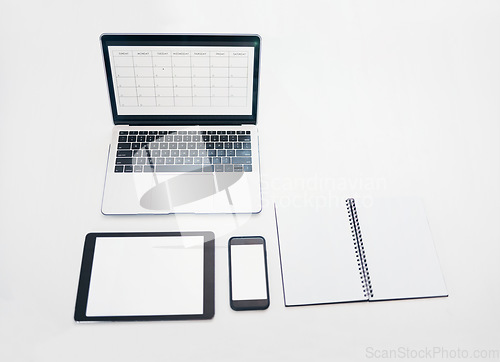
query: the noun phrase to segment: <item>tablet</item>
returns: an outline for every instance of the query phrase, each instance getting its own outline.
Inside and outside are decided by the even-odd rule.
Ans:
[[[76,322],[91,321],[133,321],[199,319],[211,319],[214,314],[214,234],[210,232],[149,232],[147,233],[90,233],[86,236],[82,260],[74,318]]]

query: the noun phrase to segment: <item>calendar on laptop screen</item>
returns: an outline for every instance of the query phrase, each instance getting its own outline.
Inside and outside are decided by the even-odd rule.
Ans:
[[[109,46],[109,54],[116,105],[118,115],[252,115],[252,100],[254,60],[254,47],[206,46]]]

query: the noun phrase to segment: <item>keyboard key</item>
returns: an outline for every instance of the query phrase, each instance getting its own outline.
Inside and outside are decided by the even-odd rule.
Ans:
[[[236,152],[236,156],[251,156],[251,150],[243,149],[245,150],[237,150]]]
[[[210,166],[203,166],[203,172],[214,172],[214,166],[212,165],[208,165]]]
[[[146,138],[146,141],[149,142],[154,142],[156,139],[154,136],[150,135],[149,134]]]
[[[235,135],[230,135],[229,137],[229,141],[232,142],[236,142],[237,140],[237,136]]]
[[[206,156],[208,155],[208,151],[206,150],[199,150],[199,156],[204,157],[202,156]]]
[[[158,133],[158,131],[149,131],[149,135],[157,135]]]
[[[166,135],[167,133],[167,131],[159,131],[159,134],[162,135]]]
[[[146,162],[146,158],[142,157],[143,158],[138,158],[137,160],[137,164],[140,165],[144,165]]]
[[[145,165],[143,169],[143,172],[154,172],[155,170],[155,169],[154,165]]]
[[[227,172],[233,172],[233,165],[224,165],[224,171]]]
[[[119,157],[131,157],[132,155],[132,151],[130,150],[118,150],[116,156]]]
[[[174,158],[166,158],[165,160],[165,164],[174,164]]]
[[[212,157],[204,157],[203,160],[203,164],[212,164]]]
[[[201,138],[199,135],[196,135],[192,137],[192,141],[195,142],[200,142]]]
[[[198,156],[198,151],[196,150],[190,150],[189,152],[189,156],[193,157]]]
[[[129,135],[138,135],[138,131],[129,131]]]
[[[220,164],[216,165],[215,166],[215,172],[223,172],[224,168],[224,166]]]
[[[238,141],[240,142],[249,141],[251,140],[250,135],[239,135],[238,137]]]
[[[128,136],[128,142],[136,142],[136,138],[138,137],[134,136]]]
[[[252,172],[252,165],[244,165],[244,172]]]
[[[191,157],[187,157],[184,159],[184,163],[187,164],[193,164],[193,158]]]
[[[208,142],[210,143],[206,143],[205,145],[207,150],[208,149],[214,149],[214,143]]]
[[[179,157],[179,150],[171,150],[170,155],[172,157]]]
[[[203,135],[202,137],[202,141],[205,142],[209,142],[210,140],[210,136],[206,135]]]
[[[227,143],[224,143],[224,148],[227,149],[232,149],[233,147],[233,143],[229,142],[225,142]]]
[[[224,135],[220,136],[220,141],[222,142],[226,142],[228,141],[228,137],[227,135]]]
[[[238,131],[236,132],[239,136],[241,134],[245,134],[245,131]]]
[[[227,156],[231,157],[235,156],[235,150],[227,150]]]
[[[251,164],[252,162],[252,158],[250,157],[233,157],[232,160],[232,164]]]
[[[196,164],[202,164],[202,159],[201,157],[197,157],[193,159],[193,163]]]
[[[160,150],[152,150],[151,154],[153,158],[154,157],[159,157],[160,155]]]
[[[233,165],[234,168],[233,169],[234,172],[243,172],[243,165]]]
[[[158,164],[162,165],[160,164],[165,164],[165,158],[161,157],[157,157],[159,158],[156,158],[156,162],[157,166]]]
[[[234,135],[235,133],[235,131],[227,131],[227,134],[230,135]]]
[[[169,148],[172,149],[177,149],[177,143],[169,143]]]
[[[132,149],[140,149],[140,143],[132,143]]]
[[[251,149],[251,143],[243,143],[243,149],[249,149],[247,150]]]
[[[199,149],[205,149],[205,143],[197,143],[197,144],[196,148]]]
[[[238,142],[235,142],[233,145],[234,149],[241,149],[242,147],[242,143]]]
[[[207,134],[211,135],[215,135],[216,133],[216,131],[207,131]]]
[[[169,136],[164,137],[165,142],[172,142],[173,140],[173,136],[169,135]]]
[[[191,142],[191,137],[190,135],[186,135],[182,137],[182,141],[185,142]]]
[[[128,135],[128,131],[121,131],[120,130],[119,135]]]
[[[231,159],[229,158],[231,157],[222,157],[221,162],[222,160],[222,164],[230,164]]]
[[[160,143],[160,149],[168,149],[168,143]]]
[[[167,157],[170,156],[170,151],[168,150],[162,150],[161,152],[161,156],[163,157]]]
[[[185,149],[187,148],[187,144],[183,142],[179,143],[178,144],[178,148],[181,149]]]
[[[176,157],[178,158],[175,158],[175,164],[184,164],[184,158],[180,157]]]
[[[213,160],[213,164],[221,164],[221,158],[219,157],[214,157]]]
[[[219,137],[218,135],[214,135],[210,137],[210,141],[213,142],[217,142],[219,141]]]
[[[189,151],[187,150],[180,150],[180,157],[187,157],[189,153]]]
[[[159,143],[150,143],[149,148],[152,149],[158,149],[159,147]]]
[[[121,165],[132,164],[132,158],[116,158],[115,164],[117,165]]]
[[[131,165],[126,165],[124,169],[124,172],[129,172],[127,173],[133,172],[133,166]]]
[[[182,142],[182,137],[183,136],[177,135],[173,137],[175,143],[176,142]]]
[[[118,138],[118,142],[127,142],[127,136],[119,136]]]
[[[143,136],[139,135],[137,138],[137,142],[143,143],[144,141],[145,143],[146,137],[142,135]]]
[[[226,155],[226,151],[224,150],[217,150],[217,156],[224,156]]]
[[[178,134],[184,135],[187,134],[187,131],[178,131]]]
[[[202,166],[198,165],[159,165],[157,166],[156,167],[156,172],[202,172],[203,168]]]
[[[225,135],[226,133],[226,131],[217,131],[217,134],[220,135]]]
[[[113,171],[118,172],[123,172],[124,166],[122,165],[117,165],[116,167],[115,165],[115,170]]]
[[[207,153],[209,157],[217,156],[216,155],[216,150],[208,150]]]
[[[188,131],[188,134],[190,135],[194,135],[198,132],[194,131]]]
[[[194,143],[190,142],[189,144],[188,142],[187,148],[191,150],[196,149],[196,143]]]
[[[143,167],[139,165],[135,165],[134,168],[134,172],[142,172]]]

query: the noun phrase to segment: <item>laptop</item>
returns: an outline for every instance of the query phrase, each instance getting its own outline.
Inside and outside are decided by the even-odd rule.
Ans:
[[[257,105],[260,49],[260,37],[256,35],[216,35],[102,34],[101,41],[114,126],[109,151],[101,212],[106,215],[131,214],[210,213],[258,213],[262,209],[257,125]]]

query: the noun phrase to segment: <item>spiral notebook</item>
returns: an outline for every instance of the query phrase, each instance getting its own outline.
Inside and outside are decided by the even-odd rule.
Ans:
[[[346,204],[331,207],[276,205],[276,215],[285,306],[292,306],[359,301],[375,301],[418,298],[443,297],[448,295],[433,242],[422,202],[417,199],[346,199]]]

